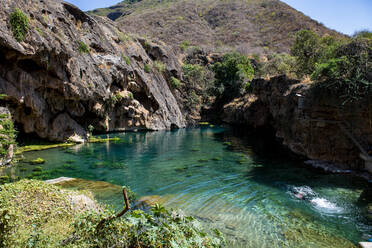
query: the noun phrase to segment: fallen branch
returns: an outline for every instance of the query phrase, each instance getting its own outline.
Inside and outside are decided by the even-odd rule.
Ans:
[[[125,214],[126,212],[130,210],[130,205],[129,200],[127,194],[126,188],[124,186],[123,189],[123,194],[125,206],[125,208],[120,212],[115,215],[111,216],[107,218],[102,219],[99,223],[96,228],[96,231],[100,230],[105,222],[110,221],[113,219],[118,218]]]

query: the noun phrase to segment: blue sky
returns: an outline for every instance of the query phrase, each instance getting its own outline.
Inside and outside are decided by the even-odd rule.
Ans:
[[[372,0],[281,0],[284,2],[314,19],[322,23],[328,27],[343,33],[351,35],[356,31],[363,29],[367,29],[372,30]]]
[[[322,23],[328,27],[343,33],[351,35],[356,31],[363,29],[368,29],[372,30],[372,0],[281,0],[284,2],[314,19]],[[118,0],[66,0],[69,2],[73,3],[84,11],[98,8],[111,6],[122,1]]]

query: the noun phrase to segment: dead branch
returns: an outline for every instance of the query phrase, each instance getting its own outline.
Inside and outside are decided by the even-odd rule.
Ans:
[[[115,215],[102,219],[99,223],[96,228],[96,231],[100,230],[105,222],[110,221],[116,218],[118,218],[122,216],[128,211],[131,209],[130,206],[129,200],[127,194],[126,188],[124,186],[123,189],[123,194],[125,206],[125,208],[120,212]]]

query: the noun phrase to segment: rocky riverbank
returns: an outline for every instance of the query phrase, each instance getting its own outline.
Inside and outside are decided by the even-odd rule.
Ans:
[[[0,2],[0,29],[2,34],[0,38],[0,91],[7,95],[6,102],[17,126],[26,134],[33,133],[42,138],[57,141],[63,141],[76,136],[86,140],[88,126],[92,125],[96,131],[154,130],[167,129],[174,127],[185,127],[185,121],[168,84],[171,76],[180,78],[179,65],[174,54],[167,47],[125,34],[108,19],[89,16],[74,6],[64,2],[28,0],[10,1]],[[23,41],[18,41],[13,34],[9,19],[11,14],[18,7],[29,20],[29,29]],[[155,62],[163,65],[160,70],[154,66]]]

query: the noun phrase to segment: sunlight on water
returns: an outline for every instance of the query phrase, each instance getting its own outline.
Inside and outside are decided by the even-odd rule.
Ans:
[[[33,171],[34,166],[25,163],[16,168],[9,169],[5,173],[27,177],[35,177],[43,179],[55,178],[60,176],[77,177],[92,180],[100,180],[120,185],[128,185],[140,196],[147,196],[159,199],[168,207],[181,209],[187,214],[194,215],[208,228],[219,228],[227,238],[231,247],[352,247],[364,237],[368,236],[372,230],[364,213],[365,204],[359,202],[358,198],[362,191],[364,184],[357,179],[343,175],[332,175],[318,174],[301,167],[301,162],[291,160],[273,144],[260,138],[248,136],[241,138],[226,130],[217,127],[213,128],[187,129],[169,132],[155,132],[116,134],[110,136],[119,136],[121,141],[112,143],[79,145],[73,147],[26,153],[25,161],[40,157],[47,161],[42,167],[42,171]],[[105,199],[105,202],[121,207],[123,199]]]

